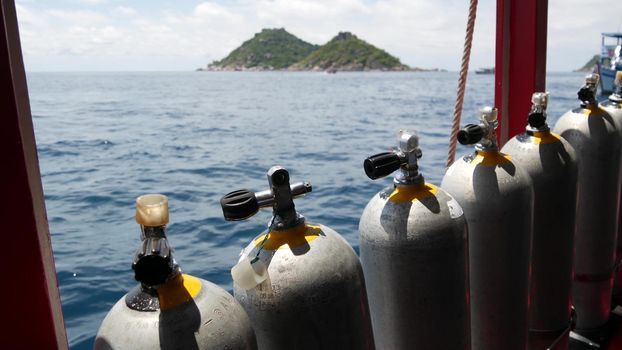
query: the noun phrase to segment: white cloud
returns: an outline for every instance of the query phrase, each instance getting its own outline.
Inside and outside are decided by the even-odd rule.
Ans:
[[[118,15],[123,15],[130,16],[136,14],[137,12],[134,8],[126,6],[119,6],[115,8],[114,13]]]
[[[107,19],[105,15],[93,11],[75,10],[50,10],[46,12],[46,15],[54,19],[62,21],[61,24],[68,24],[72,25],[81,24],[94,25],[104,23]]]
[[[102,65],[93,69],[116,69],[120,65],[129,69],[173,69],[186,70],[205,65],[215,59],[219,59],[263,28],[283,27],[304,40],[319,44],[326,42],[340,31],[349,31],[399,57],[407,64],[423,67],[438,67],[455,70],[459,68],[467,17],[468,1],[458,0],[439,1],[435,0],[259,0],[205,1],[193,7],[178,6],[157,8],[161,2],[150,2],[148,8],[142,8],[136,2],[130,7],[122,3],[100,0],[76,0],[74,7],[45,7],[21,0],[17,7],[27,67],[38,70],[52,69],[61,64],[59,69],[92,68],[95,62]],[[568,70],[579,66],[598,50],[600,31],[616,31],[621,23],[622,4],[603,0],[549,0],[549,67],[553,70]],[[471,68],[494,65],[495,25],[495,2],[491,0],[480,0],[474,41]],[[610,9],[605,12],[595,10],[606,5]],[[56,64],[51,68],[45,65],[46,60]],[[107,58],[99,61],[92,60],[94,56]],[[114,67],[107,66],[108,62],[114,62]]]
[[[218,4],[209,2],[205,2],[200,4],[196,6],[194,10],[194,14],[199,17],[217,17],[221,16],[228,17],[233,17],[232,13],[223,6]]]
[[[107,3],[109,1],[105,0],[74,0],[75,2],[80,3],[91,5],[95,5]]]

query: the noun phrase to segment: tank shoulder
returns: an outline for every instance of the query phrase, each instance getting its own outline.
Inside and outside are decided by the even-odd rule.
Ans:
[[[421,249],[440,244],[441,241],[454,240],[454,235],[459,241],[466,221],[464,217],[462,209],[458,203],[451,195],[441,188],[427,183],[429,187],[434,188],[427,195],[413,198],[407,201],[394,201],[386,199],[380,199],[377,195],[371,200],[361,218],[359,225],[359,232],[361,240],[366,242],[384,246],[392,246],[412,243]]]
[[[577,160],[574,147],[563,137],[551,131],[548,135],[541,137],[524,133],[516,136],[509,140],[503,147],[501,151],[509,155],[515,163],[519,164],[524,169],[531,174],[530,168],[537,167],[541,168],[544,162],[548,164],[557,164],[563,167],[574,166]]]
[[[618,127],[615,118],[605,109],[599,106],[594,108],[578,108],[567,112],[559,118],[553,130],[556,133],[564,137],[572,143],[570,135],[576,134],[577,132],[588,135],[601,134],[610,134],[618,132]]]
[[[519,193],[533,197],[533,183],[531,178],[527,171],[516,162],[512,160],[511,156],[506,154],[500,154],[497,158],[502,156],[505,160],[489,164],[477,161],[472,157],[463,157],[457,160],[447,171],[440,186],[449,193],[463,206],[467,203],[475,201],[477,197],[483,196],[489,199],[489,207],[493,210],[496,204],[506,200],[509,196],[513,196]]]

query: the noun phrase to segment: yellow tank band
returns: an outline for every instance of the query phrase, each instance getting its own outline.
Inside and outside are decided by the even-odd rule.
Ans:
[[[313,225],[307,224],[281,231],[273,231],[267,234],[268,236],[267,240],[264,246],[264,250],[274,250],[288,248],[286,247],[293,248],[305,245],[318,238],[322,233],[319,225]],[[255,246],[258,247],[262,244],[266,235],[265,234],[258,237],[254,242]]]
[[[179,274],[178,276],[159,287],[157,291],[161,310],[164,311],[190,301],[198,295],[202,287],[201,281],[197,278],[186,274]]]
[[[532,140],[534,144],[538,145],[542,144],[542,145],[554,143],[559,141],[560,140],[560,136],[556,134],[549,131],[546,131],[542,132],[535,132],[532,137]]]
[[[438,188],[432,184],[428,183],[422,183],[422,184],[411,186],[396,186],[394,190],[391,194],[388,199],[389,201],[399,203],[403,203],[419,201],[425,198],[433,196],[438,192]]]
[[[484,166],[495,166],[511,161],[511,156],[500,152],[494,151],[477,151],[477,154],[474,159],[469,163],[473,165],[478,165],[480,164]]]
[[[590,116],[593,114],[597,114],[597,115],[601,114],[606,113],[600,106],[593,106],[589,105],[585,108],[583,108],[583,114],[587,115],[585,116]]]

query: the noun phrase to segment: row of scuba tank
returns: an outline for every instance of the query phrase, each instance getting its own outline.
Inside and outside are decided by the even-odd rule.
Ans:
[[[622,74],[618,74],[616,92],[603,104],[596,101],[597,74],[590,74],[578,94],[581,105],[562,116],[551,133],[546,121],[547,93],[534,93],[525,132],[511,139],[500,151],[496,143],[497,109],[482,108],[479,124],[466,125],[457,136],[460,143],[476,145],[473,153],[462,157],[448,168],[440,187],[425,182],[417,164],[422,154],[416,132],[400,131],[397,149],[365,159],[364,170],[372,180],[397,172],[393,185],[372,197],[360,219],[360,259],[348,243],[332,228],[307,222],[296,210],[293,199],[313,190],[308,182],[291,184],[288,171],[277,165],[268,171],[269,189],[259,192],[244,190],[229,193],[220,200],[226,220],[242,220],[253,216],[261,208],[272,207],[273,215],[267,231],[254,238],[243,251],[232,271],[235,298],[214,284],[182,273],[167,240],[168,202],[163,195],[148,195],[137,198],[136,221],[140,224],[142,241],[131,265],[140,284],[116,303],[104,320],[95,340],[95,349],[526,349],[568,348],[568,334],[575,325],[578,331],[600,328],[609,318],[614,274],[620,198],[622,123]]]

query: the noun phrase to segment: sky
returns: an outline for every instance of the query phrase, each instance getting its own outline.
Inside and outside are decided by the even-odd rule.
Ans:
[[[399,58],[404,63],[415,67],[459,70],[466,25],[469,0],[211,0],[205,1],[175,0],[58,0],[52,1],[16,0],[23,54],[27,71],[182,71],[193,70],[223,57],[263,28],[284,28],[301,39],[316,44],[326,43],[340,31],[348,31]],[[622,30],[622,0],[549,0],[549,15],[547,65],[549,71],[569,71],[580,67],[600,49],[600,32]],[[479,0],[471,62],[471,69],[494,66],[496,0]]]

